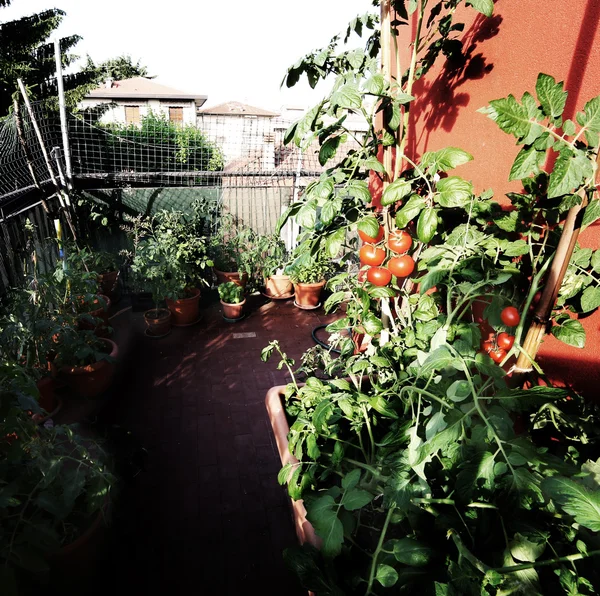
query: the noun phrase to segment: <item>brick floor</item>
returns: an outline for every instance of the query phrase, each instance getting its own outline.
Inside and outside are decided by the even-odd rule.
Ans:
[[[203,321],[190,328],[174,328],[169,336],[157,341],[144,337],[141,313],[131,314],[133,340],[129,357],[124,363],[120,384],[100,416],[105,425],[117,424],[127,429],[148,452],[143,472],[127,482],[115,505],[111,547],[94,593],[236,595],[289,596],[304,594],[282,563],[282,548],[296,543],[286,491],[276,483],[279,461],[264,405],[266,389],[283,382],[286,373],[276,370],[276,361],[265,364],[260,361],[260,351],[270,340],[278,338],[296,356],[313,344],[311,329],[331,319],[320,310],[306,312],[295,307],[292,301],[269,302],[258,296],[248,298],[249,316],[237,324],[224,323],[215,298],[203,307]]]

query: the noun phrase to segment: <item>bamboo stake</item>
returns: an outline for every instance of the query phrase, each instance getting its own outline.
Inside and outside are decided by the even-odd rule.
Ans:
[[[546,283],[539,302],[534,312],[532,322],[522,346],[523,350],[520,354],[514,367],[511,384],[515,386],[522,384],[533,369],[533,365],[551,319],[551,314],[580,233],[583,214],[583,210],[587,204],[587,197],[586,186],[578,191],[582,199],[581,204],[573,207],[569,210]]]

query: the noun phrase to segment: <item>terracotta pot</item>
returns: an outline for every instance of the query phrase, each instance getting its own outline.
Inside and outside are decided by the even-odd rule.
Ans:
[[[116,270],[98,275],[98,282],[101,293],[112,298],[114,294],[117,287],[119,272],[120,271]]]
[[[83,366],[63,366],[60,370],[60,375],[66,384],[79,396],[89,398],[98,396],[108,389],[114,376],[115,368],[115,363],[101,360],[89,365]],[[116,343],[108,339],[104,338],[100,341],[105,342],[108,354],[114,359],[118,356],[118,347]]]
[[[325,285],[326,281],[322,280],[321,282],[309,284],[299,283],[294,284],[295,297],[296,303],[300,306],[311,307],[315,307],[319,304],[321,292]]]
[[[85,319],[79,319],[78,324],[78,328],[84,330],[93,330],[98,335],[105,335],[109,326],[108,309],[110,308],[111,302],[109,297],[99,293],[93,304],[94,309],[84,313],[101,321],[95,324]],[[100,304],[102,300],[104,304]]]
[[[290,453],[288,440],[289,428],[283,404],[283,398],[286,387],[286,385],[271,387],[266,396],[265,403],[275,438],[277,447],[282,465],[284,466],[289,463],[293,464],[297,464],[298,460]],[[320,549],[322,541],[316,534],[312,525],[306,517],[307,513],[302,500],[291,500],[294,522],[297,536],[299,540],[300,544],[308,543]]]
[[[293,293],[293,285],[288,275],[272,275],[266,280],[265,287],[265,294],[271,297],[280,298],[278,297],[289,296]]]
[[[223,308],[223,317],[227,319],[240,319],[243,315],[243,308],[246,302],[246,298],[242,302],[235,304],[231,304],[223,302],[223,300],[220,300]]]
[[[199,317],[199,301],[201,294],[200,290],[196,288],[193,288],[188,291],[191,293],[190,297],[176,300],[166,299],[167,307],[172,314],[172,324],[176,326],[185,326],[196,322]]]
[[[219,284],[230,282],[232,282],[239,286],[244,287],[246,286],[248,279],[248,274],[244,272],[240,277],[240,272],[225,272],[218,270],[215,267],[214,272],[217,278]]]
[[[355,347],[354,354],[357,355],[366,351],[371,343],[372,337],[364,332],[364,330],[360,331],[353,330],[351,337]]]
[[[144,317],[147,327],[147,331],[150,336],[160,337],[166,335],[171,329],[172,312],[168,309],[161,308],[159,309],[152,309],[145,312]]]

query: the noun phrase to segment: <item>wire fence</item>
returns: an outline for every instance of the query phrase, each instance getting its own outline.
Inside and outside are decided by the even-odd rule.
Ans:
[[[272,233],[281,214],[291,202],[299,197],[309,183],[319,177],[325,167],[319,163],[317,142],[305,150],[284,143],[285,131],[299,115],[296,111],[277,114],[235,102],[194,114],[194,121],[173,119],[169,110],[147,110],[142,117],[122,105],[105,104],[68,115],[68,135],[72,167],[71,198],[80,197],[114,212],[151,214],[161,209],[187,210],[194,199],[201,198],[214,204],[214,213],[230,213],[238,223],[251,227],[260,234]],[[0,284],[5,288],[15,283],[25,272],[21,263],[29,245],[40,247],[53,235],[53,220],[60,216],[57,199],[60,189],[52,181],[64,179],[67,169],[63,159],[60,117],[41,103],[33,103],[31,113],[21,108],[0,121],[0,209],[1,237]],[[338,159],[359,145],[351,136],[339,149]],[[56,256],[54,249],[44,251],[50,268]],[[25,233],[25,222],[30,222],[35,231]],[[41,136],[33,130],[36,120]],[[363,134],[358,124],[355,135]]]

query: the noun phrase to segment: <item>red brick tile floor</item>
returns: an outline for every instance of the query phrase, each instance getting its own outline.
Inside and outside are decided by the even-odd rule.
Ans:
[[[101,410],[87,415],[101,428],[112,429],[117,424],[128,432],[134,446],[141,445],[146,451],[143,466],[138,466],[139,450],[134,447],[135,463],[124,468],[129,474],[116,501],[100,568],[87,592],[79,590],[79,594],[165,594],[294,596],[305,594],[283,564],[282,549],[296,543],[287,494],[277,483],[279,459],[264,404],[265,393],[271,386],[286,383],[286,373],[276,369],[277,359],[267,364],[260,362],[260,351],[271,339],[278,339],[290,356],[298,360],[305,349],[315,344],[310,334],[316,326],[335,319],[319,310],[304,311],[295,307],[292,300],[271,302],[258,295],[249,297],[246,319],[232,325],[221,318],[220,305],[213,294],[203,298],[201,322],[188,328],[174,328],[169,336],[158,340],[145,337],[142,313],[127,311],[114,319],[118,344],[126,344],[118,382]]]

